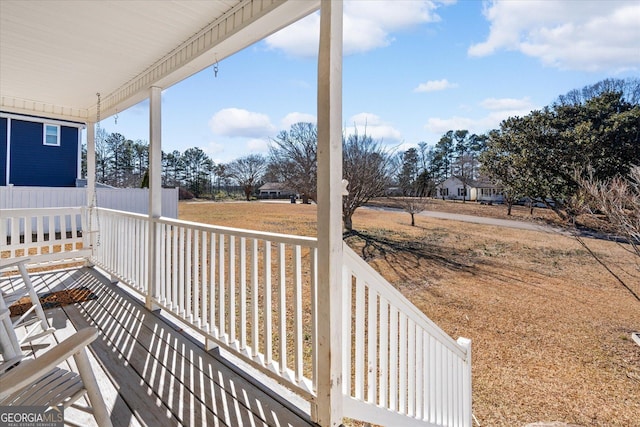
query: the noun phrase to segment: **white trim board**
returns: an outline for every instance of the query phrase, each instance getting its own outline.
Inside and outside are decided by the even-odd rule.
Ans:
[[[85,129],[86,125],[82,123],[52,119],[41,117],[25,115],[12,113],[0,112],[0,118],[4,118],[11,119],[47,124],[70,127],[74,127],[80,129]]]

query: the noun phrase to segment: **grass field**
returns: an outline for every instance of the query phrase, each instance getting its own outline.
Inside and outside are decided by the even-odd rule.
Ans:
[[[640,426],[640,347],[631,340],[630,333],[640,329],[640,303],[619,281],[640,293],[640,266],[624,245],[602,240],[586,239],[587,247],[610,268],[610,273],[575,239],[564,235],[417,217],[415,227],[411,227],[409,214],[359,209],[353,217],[355,233],[346,238],[346,242],[428,316],[454,338],[461,336],[472,338],[473,368],[473,411],[481,426],[519,426],[542,421],[555,421],[582,426]],[[180,202],[180,219],[228,226],[310,236],[316,236],[316,206],[297,204]],[[436,201],[429,208],[485,216],[506,217],[504,207]],[[531,218],[527,209],[517,208],[513,217],[524,220],[552,221],[554,216],[538,208]]]

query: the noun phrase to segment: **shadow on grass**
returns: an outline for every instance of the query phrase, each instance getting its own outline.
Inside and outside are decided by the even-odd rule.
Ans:
[[[383,235],[353,230],[343,234],[344,241],[367,262],[379,259],[383,260],[396,275],[404,281],[412,282],[423,277],[416,277],[416,273],[424,273],[425,262],[433,264],[437,267],[456,272],[463,272],[474,274],[473,262],[464,262],[464,257],[459,254],[446,254],[437,246],[421,240],[402,240],[389,238]]]

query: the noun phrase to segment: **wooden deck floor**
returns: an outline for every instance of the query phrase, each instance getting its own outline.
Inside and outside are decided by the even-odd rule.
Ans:
[[[114,425],[119,426],[311,426],[308,415],[298,408],[287,403],[268,387],[248,377],[247,373],[218,355],[209,353],[177,324],[145,309],[141,302],[109,281],[97,269],[83,268],[34,273],[31,277],[38,294],[83,286],[92,290],[98,299],[47,310],[47,316],[56,330],[55,334],[38,340],[27,353],[36,357],[52,345],[69,336],[78,329],[88,326],[96,326],[100,331],[100,336],[91,346],[90,357]],[[71,408],[65,411],[65,420],[83,426],[95,425],[92,417]],[[0,288],[6,290],[20,280],[18,276],[0,278]]]

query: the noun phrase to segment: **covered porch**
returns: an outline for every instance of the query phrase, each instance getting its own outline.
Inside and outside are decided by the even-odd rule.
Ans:
[[[0,237],[8,242],[2,254],[5,260],[28,259],[34,268],[57,262],[80,262],[84,267],[61,273],[32,273],[37,283],[45,284],[39,292],[86,285],[97,290],[98,302],[86,302],[79,308],[64,310],[75,328],[106,321],[94,353],[111,355],[101,361],[105,370],[118,369],[124,357],[134,357],[135,365],[147,373],[150,363],[162,371],[167,358],[176,348],[167,335],[173,329],[172,338],[187,331],[189,351],[179,356],[184,363],[201,368],[210,351],[226,354],[228,363],[249,367],[272,386],[268,395],[297,407],[306,415],[305,422],[314,421],[314,405],[319,405],[318,392],[323,374],[319,365],[320,325],[328,320],[320,315],[318,239],[214,226],[160,217],[153,220],[144,215],[104,209],[68,208],[46,208],[29,210],[3,210]],[[470,342],[462,337],[456,343],[345,245],[341,267],[342,304],[338,308],[341,339],[341,381],[338,391],[344,417],[387,425],[463,425],[471,418]],[[161,405],[207,405],[193,396],[211,378],[195,383],[158,373],[152,378],[135,379]],[[100,223],[99,231],[84,232],[87,222]],[[148,325],[149,319],[166,319],[163,327]],[[16,275],[2,281],[3,286],[15,285]],[[151,287],[148,278],[153,268],[157,284]],[[108,303],[101,304],[102,295],[113,295]],[[177,385],[191,392],[168,391]],[[169,367],[177,366],[174,356]],[[146,359],[143,369],[137,364]],[[158,262],[151,262],[153,252]]]
[[[338,426],[345,417],[385,425],[471,425],[471,357],[469,340],[448,337],[342,242],[341,198],[342,194],[342,3],[338,1],[272,1],[238,0],[221,2],[42,2],[37,4],[8,1],[2,3],[2,69],[0,74],[2,111],[87,122],[87,206],[52,209],[2,210],[0,225],[3,257],[13,260],[28,257],[34,266],[44,262],[77,260],[98,267],[145,305],[130,311],[121,300],[116,320],[129,319],[128,326],[113,320],[98,341],[113,354],[134,350],[150,364],[172,345],[165,337],[148,335],[140,345],[127,346],[127,328],[149,330],[145,322],[157,311],[192,330],[199,349],[182,360],[206,364],[190,371],[200,377],[181,382],[164,376],[140,377],[148,394],[167,408],[178,408],[170,417],[178,425],[196,425],[195,413],[202,418],[219,412],[215,394],[203,395],[191,387],[216,388],[207,352],[218,347],[260,372],[306,402],[306,418],[322,426]],[[161,91],[320,8],[320,38],[318,62],[318,239],[204,225],[161,217]],[[150,191],[148,216],[95,207],[95,126],[102,119],[148,98],[150,104],[149,161]],[[67,38],[68,28],[49,30],[49,19],[77,20],[85,30]],[[95,318],[110,318],[105,306],[91,302],[69,321],[93,321],[81,312],[91,304]],[[69,80],[68,68],[91,70]],[[169,391],[171,382],[184,385],[184,394]],[[262,418],[260,424],[279,425],[280,420]],[[118,22],[118,38],[108,29]],[[49,39],[61,41],[55,45],[40,43]]]
[[[280,397],[274,385],[260,380],[260,374],[246,366],[242,369],[218,351],[206,352],[192,330],[175,320],[164,317],[161,312],[151,312],[145,309],[141,300],[113,283],[98,269],[81,266],[76,266],[33,273],[31,279],[39,294],[78,289],[89,289],[97,299],[46,310],[47,319],[56,332],[22,347],[27,356],[40,355],[81,328],[94,325],[100,332],[100,338],[91,345],[90,360],[114,426],[164,426],[175,425],[246,426],[298,426],[309,425],[308,408],[298,408],[295,403]],[[84,426],[96,425],[93,417],[70,407],[65,413],[65,421]],[[1,277],[0,290],[9,293],[13,287],[22,287],[20,275]]]

